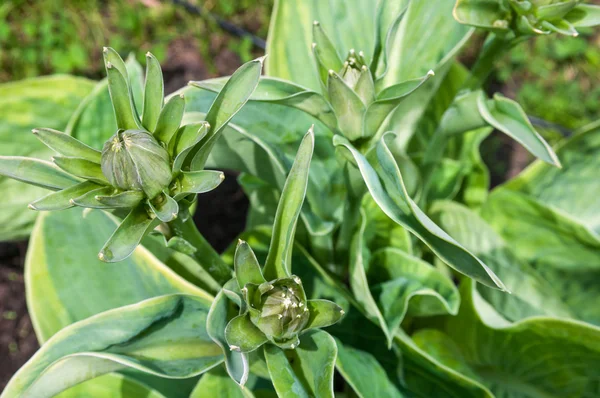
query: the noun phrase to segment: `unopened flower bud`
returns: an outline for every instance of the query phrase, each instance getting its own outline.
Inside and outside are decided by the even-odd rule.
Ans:
[[[103,148],[101,160],[101,167],[103,173],[111,185],[122,190],[142,190],[148,198],[153,198],[168,187],[172,179],[172,175],[168,153],[151,134],[142,130],[120,130],[106,142]]]
[[[283,341],[297,338],[298,333],[300,333],[308,322],[309,313],[303,309],[306,308],[306,299],[304,291],[301,285],[297,283],[291,278],[283,278],[270,283],[268,282],[258,287],[255,291],[253,300],[257,311],[252,311],[251,321],[264,333],[272,340],[277,341]],[[266,288],[267,285],[272,286],[270,289]]]

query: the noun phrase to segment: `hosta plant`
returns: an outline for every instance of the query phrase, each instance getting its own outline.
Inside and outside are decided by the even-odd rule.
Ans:
[[[26,268],[29,310],[42,348],[11,380],[2,397],[72,395],[207,397],[211,396],[354,397],[596,397],[600,365],[600,291],[594,282],[600,275],[600,233],[597,171],[600,140],[599,124],[584,127],[553,149],[517,102],[498,94],[487,95],[484,85],[497,60],[514,46],[539,34],[568,34],[600,24],[600,7],[577,1],[447,0],[362,1],[348,0],[329,3],[277,1],[272,15],[264,77],[259,77],[263,59],[247,63],[231,76],[191,83],[164,100],[159,64],[149,55],[144,85],[139,64],[122,60],[111,48],[105,51],[108,78],[96,86],[67,121],[47,126],[66,130],[37,129],[35,134],[55,155],[52,163],[36,159],[50,152],[32,145],[34,158],[0,157],[0,172],[5,176],[57,191],[30,203],[35,210],[54,210],[38,217],[32,230]],[[239,171],[239,182],[251,202],[244,233],[223,254],[217,254],[197,230],[192,219],[196,195],[217,187],[224,175],[212,169]],[[489,192],[489,173],[479,154],[479,146],[494,128],[525,148],[535,160],[523,173]],[[470,69],[456,58],[469,43],[475,26],[489,35]],[[13,223],[21,235],[30,231],[20,207]],[[34,194],[22,186],[24,199]]]

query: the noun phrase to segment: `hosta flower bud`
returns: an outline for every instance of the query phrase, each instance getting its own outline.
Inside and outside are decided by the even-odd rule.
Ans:
[[[301,284],[296,282],[295,278],[285,278],[270,282],[266,282],[257,286],[248,286],[247,294],[250,305],[250,320],[271,340],[277,342],[285,342],[291,339],[297,339],[297,335],[303,330],[309,320],[309,313],[305,293]]]
[[[103,148],[101,160],[101,170],[111,185],[122,190],[142,190],[148,198],[153,198],[168,187],[172,179],[172,175],[169,156],[167,152],[150,133],[140,130],[120,130],[106,142]]]

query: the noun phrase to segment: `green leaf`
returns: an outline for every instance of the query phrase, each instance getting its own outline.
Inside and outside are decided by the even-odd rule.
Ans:
[[[104,79],[98,82],[91,93],[82,101],[77,109],[68,122],[65,132],[68,134],[94,148],[101,149],[106,141],[117,131],[117,124],[110,96],[108,84],[108,79]],[[129,57],[125,63],[135,104],[142,103],[143,96],[142,85],[142,69],[134,57]]]
[[[371,131],[363,131],[363,120],[366,109],[364,104],[361,99],[346,83],[336,72],[330,72],[327,81],[328,94],[331,104],[335,113],[340,131],[350,140],[355,140],[360,138]]]
[[[172,158],[175,158],[172,169],[176,172],[180,171],[187,156],[197,143],[198,143],[204,138],[208,131],[209,125],[205,122],[198,122],[194,123],[190,123],[180,127],[179,129],[169,142],[169,151]]]
[[[90,191],[80,196],[76,197],[71,200],[72,203],[77,206],[90,208],[97,209],[107,209],[111,207],[97,200],[97,196],[104,196],[113,194],[115,190],[112,186],[104,186]]]
[[[70,388],[55,396],[57,398],[84,398],[88,397],[103,398],[137,398],[141,397],[148,398],[166,398],[161,393],[131,378],[115,373],[110,373],[87,381]]]
[[[247,354],[236,350],[231,350],[226,338],[226,329],[228,321],[228,307],[229,301],[223,292],[224,291],[220,291],[215,298],[212,304],[208,315],[206,327],[209,335],[215,343],[221,347],[225,360],[225,364],[228,375],[239,385],[244,386],[247,381],[249,373],[249,364]]]
[[[185,378],[200,374],[221,362],[222,358],[219,347],[212,342],[204,329],[197,327],[205,322],[210,302],[202,297],[178,294],[154,298],[135,304],[107,311],[67,327],[50,338],[28,363],[15,374],[3,392],[2,397],[16,396],[51,397],[71,386],[103,374],[128,367],[159,376],[171,378]]]
[[[57,190],[66,188],[77,182],[75,178],[59,169],[51,163],[33,158],[20,157],[14,156],[0,156],[0,175],[33,185],[41,187],[46,189]]]
[[[491,391],[498,396],[587,396],[594,396],[597,387],[595,380],[600,362],[600,329],[584,323],[570,320],[546,317],[533,317],[511,324],[499,316],[476,292],[472,281],[466,281],[461,288],[462,305],[458,316],[446,318],[445,323],[442,329],[454,342],[462,354],[465,361]],[[531,354],[531,348],[535,347],[536,356]],[[547,358],[540,367],[540,358]],[[466,330],[464,325],[471,325]]]
[[[111,63],[107,63],[106,68],[108,79],[108,86],[118,128],[126,130],[129,129],[141,129],[142,127],[137,120],[139,117],[135,108],[133,100],[129,88],[126,77],[120,72],[118,68]]]
[[[222,397],[231,398],[251,398],[255,396],[246,388],[242,388],[233,381],[226,372],[222,370],[222,367],[217,367],[204,374],[188,398]]]
[[[174,96],[166,103],[160,114],[153,134],[157,140],[168,143],[180,127],[185,109],[185,103],[184,94],[179,94],[181,95]]]
[[[25,156],[47,160],[52,152],[38,141],[30,131],[34,128],[42,126],[63,131],[72,114],[87,95],[93,90],[95,82],[87,79],[65,75],[54,75],[0,84],[0,108],[3,112],[0,116],[0,129],[1,155]],[[0,240],[26,238],[29,234],[38,214],[27,209],[27,204],[48,193],[42,188],[28,185],[0,175],[0,189],[3,193],[3,204],[0,210]],[[65,181],[60,188],[70,186],[74,182]]]
[[[409,0],[383,0],[378,3],[376,19],[377,31],[374,53],[372,62],[370,68],[373,72],[377,71],[378,64],[382,64],[381,69],[385,69],[385,62],[384,47],[387,41],[388,35],[392,35],[395,31],[395,27],[401,19],[409,4]]]
[[[191,170],[199,170],[203,169],[209,154],[216,141],[220,136],[221,132],[234,115],[241,109],[248,100],[257,86],[261,72],[264,58],[260,58],[246,63],[236,70],[219,93],[212,104],[206,116],[206,121],[210,124],[210,129],[208,133],[197,146],[199,149],[191,159]]]
[[[334,148],[330,145],[332,134],[320,123],[299,110],[283,107],[276,104],[249,102],[236,116],[236,125],[229,124],[211,152],[207,164],[210,168],[239,170],[257,176],[281,191],[300,142],[306,132],[306,127],[316,122],[315,129],[316,146],[321,148],[314,156],[312,161],[306,200],[301,215],[303,222],[312,235],[323,235],[329,233],[332,229],[343,204],[345,191],[340,183],[343,171],[335,158]],[[201,111],[205,112],[215,96],[211,92],[190,88],[185,90],[188,111]]]
[[[83,218],[83,209],[72,209],[68,211],[44,213],[39,217],[31,236],[25,264],[28,307],[38,340],[43,343],[62,328],[101,312],[114,308],[136,303],[147,298],[180,292],[204,297],[211,301],[211,296],[179,276],[142,246],[138,246],[129,258],[116,264],[103,263],[96,256],[97,251],[112,233],[116,225],[115,221],[102,211],[92,211]],[[117,279],[122,283],[112,283]]]
[[[457,0],[453,13],[455,19],[459,22],[463,24],[499,31],[508,29],[508,22],[511,18],[510,11],[510,7],[502,2],[495,0]]]
[[[460,301],[458,292],[451,280],[443,275],[439,270],[420,259],[395,248],[385,248],[374,252],[370,260],[368,275],[373,291],[380,294],[378,301],[389,324],[395,326],[390,329],[396,330],[406,314],[413,317],[452,314],[457,314]]]
[[[182,197],[192,193],[198,194],[207,192],[215,189],[222,183],[225,177],[223,172],[210,170],[201,170],[203,171],[183,172],[180,178],[181,186],[181,192],[176,195],[176,198]]]
[[[104,196],[98,195],[94,198],[99,202],[110,207],[123,208],[131,208],[136,206],[143,200],[145,196],[142,191],[124,191],[108,196]]]
[[[591,232],[588,228],[559,212],[540,203],[535,199],[518,192],[512,192],[506,189],[498,189],[492,193],[482,209],[482,216],[495,230],[499,232],[516,255],[528,262],[553,288],[560,300],[568,306],[577,318],[600,325],[600,311],[596,303],[600,296],[600,287],[593,281],[600,276],[600,241],[597,234]]]
[[[403,383],[409,391],[419,396],[430,397],[445,396],[443,397],[460,398],[470,397],[477,398],[494,398],[491,392],[483,385],[477,381],[457,371],[454,367],[450,367],[440,361],[434,356],[439,345],[434,346],[434,342],[423,345],[418,339],[419,335],[415,334],[418,341],[414,341],[401,329],[394,340],[402,351],[402,371],[401,375]],[[446,345],[442,346],[443,352],[454,352]],[[426,348],[431,348],[432,352],[428,352]],[[452,364],[456,365],[456,356]]]
[[[408,96],[424,84],[434,73],[431,71],[423,77],[406,81],[386,88],[377,95],[377,99],[367,108],[364,120],[363,133],[364,136],[372,136],[376,134],[379,128],[388,115]]]
[[[239,239],[234,256],[234,266],[237,283],[241,290],[248,283],[252,283],[258,285],[266,281],[262,274],[260,265],[254,253],[248,243]]]
[[[108,184],[108,182],[102,171],[100,164],[89,161],[85,159],[73,157],[57,156],[51,158],[52,160],[58,167],[72,175],[96,182],[102,184]]]
[[[528,264],[518,258],[502,238],[478,215],[467,208],[456,203],[448,202],[435,202],[431,209],[432,216],[439,220],[441,226],[461,243],[485,262],[503,281],[512,294],[508,294],[484,287],[478,286],[479,293],[506,318],[512,321],[516,321],[530,316],[543,315],[562,317],[573,317],[573,313],[577,312],[578,308],[569,309],[559,298],[555,285],[547,282]]]
[[[31,203],[28,207],[33,210],[44,211],[50,211],[63,210],[74,206],[73,199],[81,196],[93,190],[100,188],[102,186],[88,181],[84,181],[57,192],[52,193]]]
[[[150,207],[159,220],[163,222],[169,222],[176,218],[179,212],[179,206],[176,200],[171,197],[163,192],[156,197],[152,200],[147,200]]]
[[[154,219],[150,218],[144,206],[141,205],[131,210],[131,211],[106,242],[97,256],[103,261],[110,262],[116,262],[121,261],[130,256],[135,249],[140,243],[144,236],[145,236],[161,222],[158,218]]]
[[[269,252],[262,272],[267,280],[291,276],[291,257],[297,221],[303,204],[307,189],[309,168],[314,148],[314,137],[313,128],[311,127],[300,144],[294,163],[286,180],[277,209]]]
[[[86,145],[80,141],[64,133],[51,129],[41,128],[39,129],[34,129],[33,132],[38,138],[42,142],[51,149],[64,156],[81,158],[96,163],[100,163],[101,157],[101,152],[94,149]]]
[[[410,1],[406,11],[396,28],[391,31],[386,42],[387,68],[379,84],[380,88],[392,86],[397,83],[422,76],[432,69],[436,71],[451,58],[471,34],[470,29],[457,23],[452,17],[453,2],[444,0]],[[430,29],[433,25],[437,29]],[[442,77],[446,73],[439,73]],[[423,23],[424,19],[428,23]]]
[[[316,91],[320,89],[319,77],[312,66],[314,61],[311,46],[313,39],[313,22],[318,21],[329,33],[333,44],[340,54],[347,54],[350,49],[354,48],[358,51],[362,50],[368,59],[372,55],[375,36],[376,7],[371,3],[358,0],[337,0],[327,3],[306,3],[277,0],[272,13],[266,52],[270,56],[266,59],[265,73],[270,76],[285,79]]]
[[[345,147],[355,159],[369,191],[386,215],[415,235],[431,248],[434,253],[450,266],[488,286],[505,290],[504,286],[498,278],[484,263],[461,246],[445,232],[429,219],[426,214],[422,212],[408,195],[401,175],[395,162],[385,142],[385,136],[379,142],[376,149],[369,154],[370,162],[349,143],[340,137],[336,137],[333,144]]]
[[[556,155],[550,146],[536,131],[520,106],[516,102],[504,97],[500,94],[496,94],[493,101],[486,101],[483,92],[478,99],[478,107],[482,116],[490,125],[506,134],[518,142],[531,153],[538,158],[550,164],[560,168],[561,164]]]
[[[352,388],[359,398],[379,397],[384,398],[400,398],[404,397],[390,379],[381,365],[374,356],[368,353],[343,344],[336,339],[338,354],[336,364],[336,368]]]
[[[248,101],[269,102],[299,109],[321,121],[331,129],[337,128],[337,121],[335,115],[328,102],[318,93],[302,86],[281,79],[268,77],[261,77],[258,85]],[[228,77],[192,82],[190,84],[195,87],[214,92],[219,92],[228,80]]]
[[[443,276],[437,269],[421,260],[394,248],[383,248],[371,254],[366,245],[365,233],[367,217],[361,209],[361,223],[351,246],[350,265],[350,285],[356,298],[360,302],[370,319],[380,326],[387,339],[388,347],[391,348],[393,339],[407,313],[413,316],[427,316],[457,313],[460,299],[457,291],[452,282]]]
[[[228,324],[225,330],[225,336],[229,349],[233,351],[238,351],[245,354],[255,350],[264,344],[268,342],[267,336],[262,331],[258,329],[250,319],[250,315],[248,313],[234,317]]]
[[[304,329],[323,328],[335,324],[341,319],[344,314],[343,309],[332,301],[320,299],[307,300],[307,307],[309,310],[309,320]]]
[[[142,121],[144,127],[149,131],[155,132],[161,111],[163,107],[164,91],[163,76],[160,64],[154,55],[149,52],[146,55],[146,76],[144,92],[143,110]]]
[[[566,15],[565,19],[570,22],[576,27],[591,27],[596,26],[600,24],[600,6],[591,4],[579,4],[574,8]]]
[[[300,345],[293,350],[283,350],[273,345],[267,343],[264,347],[265,356],[270,375],[278,395],[288,397],[306,397],[333,398],[333,376],[337,353],[337,347],[334,339],[324,331],[314,330],[303,334],[300,339]]]
[[[323,28],[319,22],[315,20],[313,24],[312,32],[313,42],[312,46],[315,59],[323,85],[327,85],[327,79],[328,71],[331,70],[338,72],[342,69],[343,63],[334,45],[323,29]]]
[[[455,57],[470,37],[474,30],[456,22],[452,16],[453,1],[439,0],[430,1],[411,1],[405,14],[390,34],[386,44],[387,59],[390,59],[386,74],[375,83],[378,88],[391,86],[397,83],[425,75],[430,69],[435,71],[436,77],[427,81],[422,87],[396,108],[388,121],[384,125],[382,131],[393,131],[397,134],[396,145],[400,148],[405,148],[408,142],[417,130],[424,112],[453,65]],[[378,70],[379,77],[385,70]]]
[[[557,153],[563,161],[563,170],[551,167],[539,161],[535,162],[518,176],[505,184],[506,188],[524,193],[533,197],[541,203],[567,215],[600,236],[600,183],[596,177],[596,172],[600,166],[600,160],[598,156],[600,152],[600,128],[592,128],[569,139],[557,148]],[[586,193],[580,195],[575,193]]]

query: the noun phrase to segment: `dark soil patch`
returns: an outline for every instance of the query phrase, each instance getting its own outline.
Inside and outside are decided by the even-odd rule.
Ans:
[[[25,289],[23,277],[23,265],[28,242],[7,242],[0,244],[0,389],[3,389],[10,378],[35,352],[39,346],[37,342],[27,310],[25,300]]]

